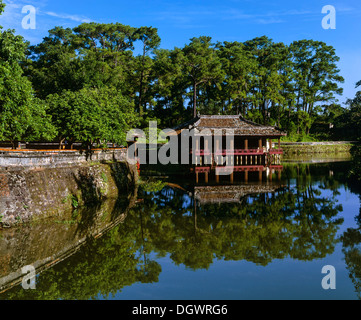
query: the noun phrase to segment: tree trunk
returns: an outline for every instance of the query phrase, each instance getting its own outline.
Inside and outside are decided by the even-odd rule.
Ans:
[[[140,81],[139,98],[139,103],[138,105],[139,109],[139,113],[141,117],[143,114],[142,102],[143,98],[143,88],[144,74],[144,70],[145,58],[146,52],[145,45],[144,43],[143,50],[142,60],[142,64],[141,69],[142,67]]]
[[[264,100],[263,105],[263,111],[264,125],[266,125],[268,121],[267,118],[268,118],[267,113],[267,104],[266,100]]]
[[[59,150],[63,149],[62,148],[62,145],[65,139],[64,137],[59,143]]]
[[[139,96],[139,100],[138,104],[139,114],[141,117],[143,114],[142,106],[143,90],[143,80],[144,74],[143,76],[143,71],[142,69],[140,81]]]
[[[13,151],[14,150],[16,150],[18,145],[18,141],[11,141]]]
[[[299,106],[300,101],[300,97],[301,93],[299,88],[297,100],[297,109],[296,107],[297,115],[297,134],[299,134],[299,128],[300,130],[299,123],[299,112],[300,104]]]
[[[193,113],[194,119],[197,115],[196,105],[197,103],[197,94],[196,89],[197,91],[197,85],[194,81],[193,89],[194,87],[193,98]]]

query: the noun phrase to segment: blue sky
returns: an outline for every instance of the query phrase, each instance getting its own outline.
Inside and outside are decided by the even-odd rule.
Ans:
[[[83,22],[95,21],[104,23],[117,22],[135,27],[146,26],[156,27],[162,40],[161,47],[170,49],[176,46],[180,47],[189,42],[190,38],[204,35],[211,36],[214,41],[245,41],[259,36],[266,35],[274,40],[288,44],[295,40],[308,39],[323,41],[335,47],[337,55],[341,58],[339,65],[341,72],[345,79],[343,96],[338,98],[342,102],[356,94],[355,83],[361,79],[361,0],[300,0],[296,1],[288,0],[259,1],[253,0],[186,0],[180,1],[150,0],[106,0],[102,1],[84,0],[64,0],[60,1],[48,0],[4,0],[7,6],[4,13],[0,18],[0,24],[5,28],[15,29],[17,34],[21,34],[33,44],[41,42],[42,38],[47,35],[47,31],[55,26],[73,27]],[[24,5],[33,5],[36,9],[36,30],[24,30],[21,26],[22,19],[26,15],[21,12]],[[321,13],[324,5],[333,5],[336,10],[336,30],[323,30],[321,23],[325,15]]]

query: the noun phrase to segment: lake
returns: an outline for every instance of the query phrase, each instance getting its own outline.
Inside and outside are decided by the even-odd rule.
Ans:
[[[95,219],[105,219],[104,209],[99,215],[99,207],[90,207],[79,213],[84,219],[53,220],[47,221],[45,230],[40,222],[27,227],[26,231],[0,231],[0,246],[3,250],[1,277],[5,279],[16,272],[24,261],[38,260],[41,272],[37,272],[35,280],[36,288],[25,290],[19,282],[14,286],[8,285],[0,295],[0,299],[130,299],[153,300],[181,299],[193,300],[298,299],[359,299],[361,295],[361,244],[360,188],[347,182],[348,161],[337,161],[328,163],[286,163],[272,171],[240,171],[231,176],[216,177],[213,172],[184,175],[152,176],[142,173],[140,185],[134,198],[127,197],[118,203],[115,210],[109,214],[111,223],[100,232],[88,234],[88,230],[94,230]],[[332,266],[336,274],[328,283],[334,282],[336,289],[324,289],[321,280],[331,274],[322,272],[323,266]],[[49,227],[55,240],[28,240],[36,230],[37,234],[44,234]],[[54,247],[53,251],[44,255],[53,259],[38,258],[39,252],[49,250],[48,246]],[[74,238],[74,245],[66,242]],[[12,243],[18,249],[11,251]],[[29,249],[29,241],[34,244]],[[67,249],[59,253],[66,245]]]

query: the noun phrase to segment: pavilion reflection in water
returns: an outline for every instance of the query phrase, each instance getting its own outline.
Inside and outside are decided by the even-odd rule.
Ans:
[[[241,198],[250,194],[267,193],[273,193],[284,186],[282,182],[282,174],[283,166],[279,165],[261,166],[252,166],[218,167],[213,168],[209,166],[207,167],[197,167],[191,168],[195,175],[194,198],[199,204],[221,202],[240,202]]]

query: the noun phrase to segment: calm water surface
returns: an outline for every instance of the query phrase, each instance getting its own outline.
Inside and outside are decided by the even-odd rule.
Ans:
[[[221,177],[218,183],[210,173],[207,183],[200,173],[197,184],[194,176],[159,178],[142,176],[143,184],[139,187],[136,204],[129,207],[124,219],[96,238],[92,237],[65,259],[47,268],[36,277],[36,290],[24,290],[19,284],[0,294],[0,299],[213,299],[359,299],[361,295],[361,263],[360,194],[358,186],[350,185],[346,178],[348,162],[336,162],[325,164],[285,164],[281,173],[274,172],[271,177],[266,173],[250,172],[246,184],[243,172],[235,173],[232,184],[229,177]],[[321,271],[324,265],[333,265],[336,271],[336,290],[324,290],[320,284],[324,275]],[[125,204],[119,204],[119,210],[123,212]]]

